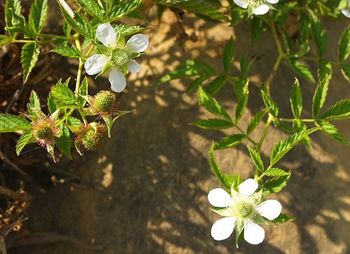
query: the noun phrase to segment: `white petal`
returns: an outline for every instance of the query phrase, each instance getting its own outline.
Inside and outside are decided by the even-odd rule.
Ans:
[[[248,179],[247,179],[239,185],[238,190],[239,188],[239,193],[240,195],[249,196],[253,194],[257,189],[258,188],[258,184],[254,179],[250,178]]]
[[[141,71],[141,65],[136,62],[136,61],[132,59],[132,61],[131,59],[128,65],[128,70],[132,73],[137,73]]]
[[[211,235],[215,240],[220,241],[224,240],[230,237],[234,230],[235,223],[236,219],[232,217],[224,217],[224,218],[217,220],[212,226],[211,231]]]
[[[108,47],[114,47],[116,44],[117,39],[117,35],[115,31],[111,25],[107,23],[99,25],[96,31],[96,36],[99,41],[104,45]]]
[[[256,15],[262,15],[266,14],[269,10],[269,6],[265,4],[263,4],[259,6],[253,10],[253,13]]]
[[[279,2],[279,0],[267,0],[267,2],[271,4],[275,4]]]
[[[248,7],[248,3],[244,0],[234,0],[235,3],[242,8],[246,9]]]
[[[86,71],[89,75],[94,75],[100,73],[109,60],[109,57],[106,56],[101,54],[95,54],[88,58],[84,65],[84,67]]]
[[[126,85],[126,80],[122,72],[121,72],[114,68],[110,73],[109,76],[109,81],[111,84],[111,89],[115,92],[119,93],[123,91],[125,89]]]
[[[148,37],[142,34],[137,34],[135,35],[134,35],[127,41],[126,46],[130,51],[140,53],[140,52],[144,52],[148,47],[149,46],[149,42]]]
[[[244,229],[244,238],[248,243],[256,245],[262,243],[265,237],[265,233],[264,229],[260,226],[249,220],[245,222]]]
[[[342,9],[341,11],[344,16],[348,18],[350,18],[350,8],[346,8],[348,9]]]
[[[276,200],[266,200],[257,206],[257,210],[260,215],[270,220],[273,220],[279,216],[282,210],[282,205]]]
[[[208,194],[208,200],[211,205],[215,207],[227,207],[231,205],[232,203],[232,199],[228,193],[223,189],[219,188],[214,188],[216,189],[212,189]]]

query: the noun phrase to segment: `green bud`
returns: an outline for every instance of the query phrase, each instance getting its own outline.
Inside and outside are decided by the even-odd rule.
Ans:
[[[113,50],[112,55],[112,60],[116,66],[122,66],[128,63],[130,58],[129,55],[128,51],[124,49],[118,48],[117,48]]]
[[[47,145],[52,143],[56,134],[57,134],[58,130],[55,126],[55,125],[54,121],[50,118],[42,118],[44,119],[40,119],[34,123],[33,124],[33,135],[37,142],[42,145]]]
[[[113,92],[107,91],[101,91],[96,95],[95,95],[93,99],[92,104],[93,111],[97,114],[104,115],[108,115],[113,114],[116,110],[116,104],[117,100],[116,96]]]
[[[102,133],[104,132],[104,128],[101,124],[95,129],[90,125],[82,126],[77,136],[76,141],[75,141],[78,146],[79,147],[83,148],[86,150],[91,151],[96,149],[100,142],[102,138]]]

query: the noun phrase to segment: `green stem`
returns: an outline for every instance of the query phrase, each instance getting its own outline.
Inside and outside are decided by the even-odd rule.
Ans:
[[[19,40],[15,39],[10,42],[12,43],[31,43],[36,41],[34,40]]]
[[[260,151],[264,141],[268,133],[268,131],[273,121],[274,117],[270,114],[269,114],[267,122],[264,129],[263,133],[256,146],[257,150]]]
[[[234,123],[235,128],[243,134],[247,139],[249,141],[254,145],[257,145],[257,143],[251,138],[250,137],[247,133],[236,124]]]
[[[77,75],[76,82],[75,91],[75,93],[78,97],[81,82],[81,78],[83,66],[84,63],[82,58],[79,58],[79,63]],[[75,41],[76,46],[79,51],[81,51],[81,45],[79,40],[78,37]]]
[[[278,118],[279,121],[286,122],[293,122],[296,120],[292,118]],[[299,119],[303,122],[308,122],[312,123],[315,122],[315,119]]]

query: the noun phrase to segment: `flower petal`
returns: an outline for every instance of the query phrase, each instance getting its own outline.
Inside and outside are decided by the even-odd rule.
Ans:
[[[217,220],[212,226],[211,231],[211,235],[215,240],[220,241],[224,240],[230,237],[232,234],[234,230],[236,219],[232,217],[224,217],[224,218]]]
[[[246,9],[248,7],[248,3],[244,0],[234,0],[235,3],[242,8]]]
[[[214,188],[216,189],[212,189],[208,194],[208,200],[211,205],[215,207],[227,207],[231,205],[232,203],[232,199],[229,194],[224,189],[220,188]]]
[[[348,9],[342,9],[341,11],[344,16],[348,18],[350,18],[350,8],[346,8]]]
[[[275,4],[279,2],[279,0],[266,0],[267,2],[271,4]]]
[[[134,35],[127,41],[126,46],[130,51],[140,53],[140,52],[144,52],[148,47],[149,45],[149,41],[147,36],[142,34],[137,34],[135,35]]]
[[[245,222],[244,229],[244,239],[249,243],[255,245],[259,244],[263,241],[265,237],[265,233],[264,229],[260,226],[256,224],[250,220],[249,220]]]
[[[249,196],[253,194],[258,188],[258,184],[254,179],[250,178],[248,179],[247,179],[239,185],[238,190],[239,188],[239,194],[245,196]]]
[[[117,35],[115,31],[112,26],[108,23],[103,24],[99,25],[96,31],[96,36],[99,41],[104,45],[108,47],[114,47],[116,44],[117,39]]]
[[[279,216],[282,210],[282,205],[276,200],[266,200],[258,205],[257,208],[256,207],[258,213],[269,220],[273,220]]]
[[[88,58],[84,65],[85,71],[86,69],[87,74],[92,75],[94,75],[100,73],[109,60],[109,57],[106,56],[101,54],[95,54]]]
[[[111,84],[111,89],[115,92],[119,93],[123,91],[125,89],[126,85],[126,80],[122,72],[121,72],[115,68],[110,72],[109,77],[109,81]]]
[[[137,73],[141,71],[141,65],[136,61],[132,59],[128,64],[128,70],[132,73]]]
[[[268,5],[264,4],[263,4],[259,6],[253,10],[253,13],[256,15],[262,15],[266,14],[269,10],[270,9]]]

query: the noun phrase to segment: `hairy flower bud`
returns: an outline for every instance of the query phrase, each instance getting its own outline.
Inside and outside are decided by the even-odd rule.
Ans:
[[[95,128],[91,125],[88,125],[81,127],[78,134],[75,143],[76,141],[76,146],[80,149],[82,148],[88,151],[91,151],[96,149],[100,142],[102,138],[102,133],[103,133],[105,129],[103,125],[97,125]]]
[[[95,95],[92,101],[92,107],[93,111],[95,114],[104,115],[109,115],[113,114],[116,110],[116,104],[117,100],[116,96],[113,92],[107,91],[101,91],[96,95]]]
[[[37,142],[41,145],[45,146],[49,145],[53,143],[54,139],[58,132],[58,128],[55,125],[54,121],[50,118],[46,117],[48,118],[43,118],[33,123],[33,135]]]

